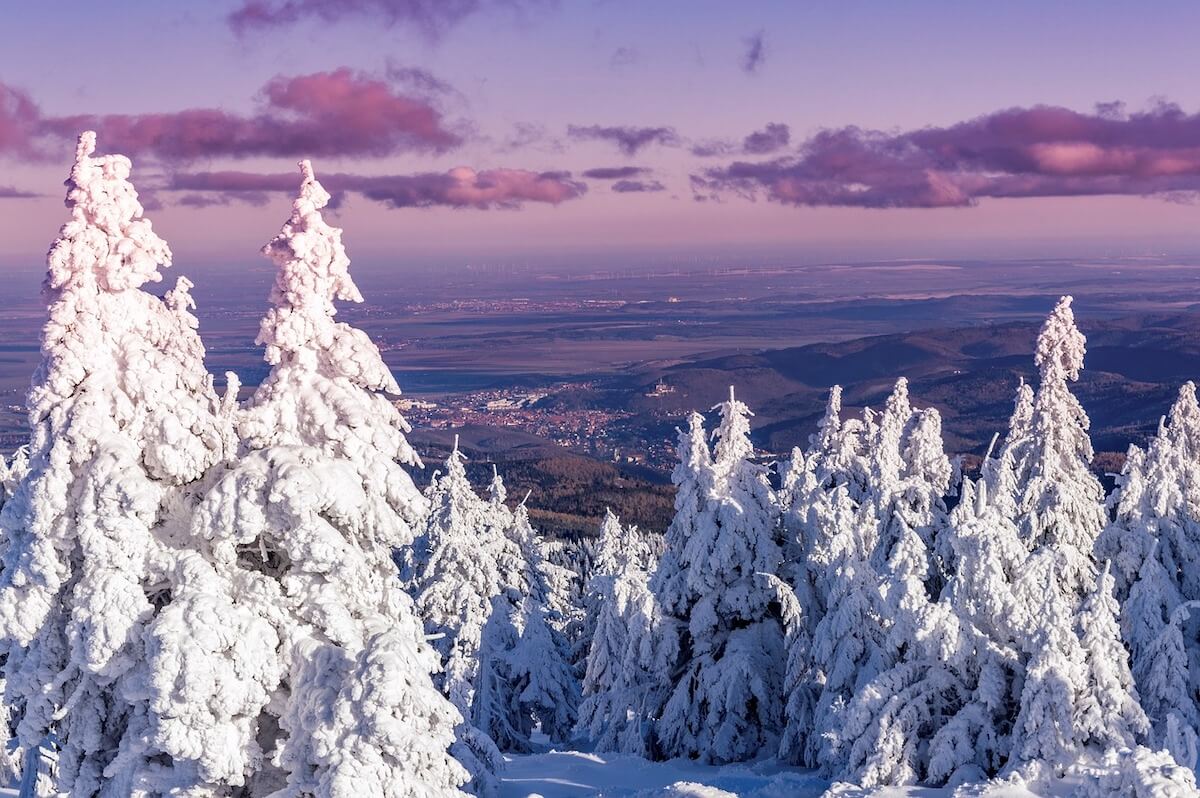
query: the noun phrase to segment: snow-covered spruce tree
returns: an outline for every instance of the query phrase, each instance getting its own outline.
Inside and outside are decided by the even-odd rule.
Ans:
[[[1122,632],[1133,658],[1133,671],[1142,702],[1153,723],[1152,743],[1168,747],[1186,767],[1195,765],[1194,742],[1198,718],[1196,700],[1200,669],[1200,652],[1193,643],[1190,666],[1183,635],[1194,640],[1195,627],[1182,628],[1191,613],[1183,605],[1200,599],[1200,493],[1200,412],[1193,383],[1182,386],[1178,398],[1145,450],[1132,445],[1110,502],[1115,517],[1096,543],[1097,556],[1111,561],[1121,607]]]
[[[569,662],[569,651],[550,624],[543,603],[528,595],[517,606],[517,622],[520,635],[515,647],[509,654],[509,671],[523,715],[532,718],[552,742],[561,744],[570,740],[577,721],[581,689]]]
[[[911,783],[926,778],[928,749],[925,742],[965,700],[969,687],[946,661],[959,645],[960,625],[948,603],[932,604],[941,580],[931,554],[935,538],[947,524],[944,499],[953,469],[942,450],[940,417],[934,409],[914,411],[908,401],[906,381],[900,380],[879,418],[870,456],[875,477],[867,507],[873,509],[878,530],[870,564],[858,564],[859,571],[868,567],[879,576],[878,608],[861,622],[878,624],[878,628],[858,633],[863,640],[884,640],[877,657],[863,673],[871,679],[855,687],[835,725],[827,723],[825,765],[865,785]],[[884,668],[872,678],[868,676],[875,668]]]
[[[689,415],[687,430],[678,430],[677,452],[679,460],[672,473],[672,481],[675,486],[674,514],[664,537],[664,549],[651,581],[651,588],[666,611],[673,617],[685,617],[690,595],[687,583],[687,562],[683,555],[690,540],[697,532],[697,525],[703,523],[701,515],[711,497],[714,482],[712,459],[701,414],[694,412]]]
[[[1062,768],[1091,735],[1072,724],[1091,686],[1091,664],[1075,630],[1083,603],[1094,590],[1097,568],[1092,551],[1106,521],[1102,487],[1090,468],[1093,452],[1088,433],[1089,419],[1067,386],[1080,375],[1086,342],[1074,323],[1070,297],[1062,297],[1039,333],[1035,361],[1041,374],[1024,437],[1009,436],[1014,455],[1016,524],[1031,555],[1017,584],[1018,617],[1029,619],[1022,643],[1029,660],[1019,713],[1014,728],[1012,767],[1035,759],[1052,770]]]
[[[804,734],[807,748],[801,759],[819,765],[830,775],[844,770],[847,757],[846,744],[848,739],[842,731],[847,703],[886,667],[885,657],[884,622],[880,615],[884,602],[880,592],[880,579],[865,558],[852,549],[842,553],[833,566],[826,612],[815,629],[811,646],[809,683],[819,686],[812,712],[811,730]],[[853,536],[861,538],[874,532],[876,519],[867,509],[861,508],[848,519],[847,528]],[[799,723],[800,717],[794,716],[788,720]]]
[[[732,389],[730,399],[720,406],[722,418],[710,468],[712,487],[706,496],[697,496],[692,518],[686,525],[690,532],[681,550],[670,550],[677,538],[668,538],[668,551],[683,570],[682,592],[665,603],[680,621],[687,620],[681,644],[682,665],[656,727],[657,740],[665,755],[696,757],[713,763],[746,760],[776,745],[782,728],[783,630],[774,586],[768,576],[776,576],[780,558],[778,523],[765,468],[753,463],[748,408],[734,397]]]
[[[511,515],[512,520],[507,530],[507,538],[518,555],[522,570],[515,590],[509,588],[517,609],[517,625],[521,636],[510,658],[510,670],[518,695],[517,699],[524,712],[533,718],[552,742],[562,743],[570,740],[576,724],[580,699],[580,683],[572,666],[570,642],[560,629],[550,605],[553,598],[553,568],[547,561],[542,539],[530,522],[527,508],[523,500]]]
[[[1200,715],[1187,688],[1188,664],[1181,632],[1182,625],[1189,617],[1189,605],[1181,605],[1172,614],[1166,625],[1144,650],[1136,675],[1145,689],[1140,699],[1154,721],[1154,729],[1150,739],[1155,747],[1166,750],[1179,765],[1195,771],[1198,762],[1197,728],[1200,728]]]
[[[168,755],[195,760],[195,776],[205,787],[188,794],[230,795],[228,785],[244,785],[240,794],[273,796],[454,795],[469,775],[449,753],[461,715],[435,688],[429,675],[441,667],[409,597],[402,590],[392,558],[393,550],[409,546],[427,507],[403,466],[419,463],[404,436],[409,428],[387,396],[399,391],[378,350],[362,331],[334,320],[336,299],[361,302],[338,231],[323,220],[321,210],[329,200],[307,161],[301,164],[302,183],[289,220],[263,251],[278,269],[258,338],[271,369],[239,419],[242,454],[214,476],[183,537],[199,549],[178,558],[171,602],[148,631],[151,706],[158,715],[152,730]]]
[[[492,600],[504,590],[497,564],[502,563],[503,531],[488,522],[490,506],[477,496],[468,480],[457,439],[442,471],[435,476],[427,492],[430,508],[420,537],[424,551],[412,587],[418,612],[442,661],[442,672],[435,675],[434,682],[464,715],[469,713],[478,676],[481,634],[491,612]]]
[[[1035,360],[1041,377],[1034,397],[1026,442],[1015,442],[1017,486],[1016,507],[1019,528],[1030,550],[1049,545],[1064,555],[1066,586],[1080,598],[1091,590],[1096,571],[1092,558],[1094,544],[1106,521],[1102,486],[1090,469],[1093,453],[1088,431],[1091,422],[1068,386],[1079,377],[1085,352],[1085,339],[1074,323],[1070,297],[1063,297],[1045,322],[1037,341]]]
[[[881,414],[869,453],[873,478],[869,495],[879,525],[870,564],[882,578],[881,591],[887,607],[883,612],[888,640],[888,655],[893,661],[903,656],[906,645],[913,639],[930,600],[943,581],[932,554],[938,534],[945,525],[947,516],[944,498],[950,487],[951,465],[942,448],[940,416],[934,408],[914,411],[908,398],[907,381],[901,377]]]
[[[1015,590],[1028,554],[1014,521],[989,498],[987,477],[974,482],[964,481],[958,506],[954,509],[946,536],[955,565],[938,605],[949,605],[950,615],[941,614],[943,638],[955,643],[942,660],[962,685],[961,703],[954,707],[930,739],[925,778],[929,782],[954,784],[983,779],[998,772],[1008,759],[1012,725],[1018,706],[1023,663],[1020,643],[1029,622],[1017,618],[1021,605]],[[948,634],[956,624],[958,632],[953,638]]]
[[[780,756],[793,763],[816,766],[821,741],[815,725],[818,700],[824,689],[825,676],[813,658],[813,643],[818,627],[824,617],[841,563],[848,557],[858,561],[865,559],[873,540],[859,528],[858,507],[867,494],[870,467],[865,456],[864,425],[852,419],[843,424],[841,414],[841,387],[832,387],[824,415],[810,439],[806,453],[796,448],[781,475],[781,489],[777,496],[784,536],[780,575],[795,594],[797,611],[787,624],[785,682],[784,730],[780,743]]]
[[[675,664],[674,638],[659,634],[661,615],[649,586],[649,573],[656,561],[636,527],[623,527],[616,515],[609,510],[602,524],[596,572],[591,577],[587,600],[588,614],[596,616],[583,683],[584,700],[580,707],[579,728],[592,739],[596,751],[614,751],[643,755],[647,753],[647,710],[662,702],[663,677]]]
[[[784,554],[781,575],[795,593],[799,611],[788,627],[788,658],[785,681],[785,728],[780,747],[781,756],[795,763],[817,766],[823,741],[817,719],[818,705],[827,704],[821,723],[829,721],[828,708],[844,701],[846,685],[827,690],[825,673],[814,657],[816,637],[834,594],[865,587],[877,575],[870,563],[880,548],[878,515],[890,515],[899,481],[910,469],[905,465],[908,430],[914,417],[907,399],[907,383],[902,379],[881,418],[866,409],[862,419],[841,419],[841,386],[832,387],[824,414],[803,455],[796,451],[782,476],[779,500],[784,530]],[[863,661],[876,659],[877,630],[860,633],[859,640],[873,640],[871,652],[863,652]],[[873,608],[868,615],[880,623],[878,586],[868,590]],[[821,650],[831,653],[838,648],[833,640],[823,641]],[[881,474],[887,477],[888,489],[881,488]],[[892,446],[879,447],[880,438],[886,438]],[[852,606],[862,608],[867,605],[851,601]]]
[[[3,571],[0,575],[0,649],[4,656],[5,703],[19,740],[35,767],[38,746],[49,733],[59,748],[57,789],[77,796],[149,794],[196,782],[191,772],[198,756],[176,750],[157,730],[163,711],[148,695],[157,673],[145,661],[153,654],[147,631],[175,590],[174,556],[163,532],[172,508],[185,502],[188,490],[225,452],[227,418],[206,371],[186,279],[161,299],[142,290],[143,284],[160,280],[159,267],[170,265],[171,251],[154,232],[129,181],[131,162],[121,155],[94,157],[96,138],[91,132],[81,134],[65,200],[72,214],[49,251],[45,292],[50,314],[42,335],[42,362],[35,374],[28,402],[31,437],[25,462],[15,464],[0,520]]]
[[[714,480],[712,458],[701,413],[691,412],[686,429],[677,429],[677,455],[679,460],[672,472],[672,481],[675,487],[674,514],[664,536],[664,547],[650,580],[650,588],[662,617],[655,630],[658,639],[655,647],[676,652],[676,661],[664,674],[669,689],[682,677],[690,662],[680,655],[681,646],[688,642],[687,631],[690,592],[688,588],[688,561],[684,555],[690,540],[704,521],[701,516],[711,499]],[[662,709],[661,705],[646,708],[649,715],[657,719]],[[656,740],[652,740],[652,754],[662,754]]]
[[[1113,579],[1106,563],[1093,591],[1084,602],[1078,617],[1078,629],[1088,672],[1084,689],[1076,704],[1076,714],[1073,725],[1082,741],[1096,744],[1105,749],[1132,748],[1149,733],[1149,721],[1140,704],[1129,665],[1128,653],[1122,644],[1118,622],[1119,607],[1113,593]]]
[[[645,572],[627,567],[614,581],[612,598],[602,609],[584,683],[586,696],[581,709],[580,726],[591,738],[597,751],[614,751],[642,756],[649,755],[653,708],[660,706],[670,685],[666,677],[675,665],[678,654],[675,637],[661,634],[660,627],[664,620],[654,595],[648,588]]]
[[[859,503],[865,499],[872,479],[870,463],[866,451],[875,432],[872,412],[865,411],[862,419],[848,418],[842,420],[842,387],[835,385],[831,388],[824,414],[809,442],[809,447],[805,454],[807,468],[813,473],[816,482],[821,490],[827,492],[844,485],[852,501]]]
[[[459,730],[469,750],[455,749],[455,754],[477,772],[476,760],[492,768],[501,761],[488,736],[504,751],[529,751],[535,722],[557,743],[568,740],[575,723],[580,687],[570,664],[570,647],[548,607],[553,598],[555,571],[544,556],[541,539],[531,525],[523,501],[514,512],[505,505],[507,490],[495,470],[485,502],[469,484],[457,440],[441,474],[436,475],[427,492],[430,508],[419,542],[420,556],[414,558],[410,585],[426,628],[442,658],[444,670],[434,681],[475,728]]]

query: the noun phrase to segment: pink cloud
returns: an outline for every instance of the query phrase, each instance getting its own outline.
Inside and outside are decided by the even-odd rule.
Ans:
[[[1120,105],[1106,104],[1092,114],[1045,106],[1004,110],[951,126],[896,133],[864,130],[852,127],[819,132],[800,145],[797,155],[756,162],[738,161],[691,175],[695,195],[706,198],[732,193],[753,197],[760,195],[784,204],[870,207],[968,207],[987,197],[1077,196],[1106,194],[1179,196],[1200,191],[1200,114],[1186,114],[1176,105],[1163,104],[1141,113],[1125,114]]]
[[[445,152],[461,143],[460,136],[448,129],[440,113],[429,101],[400,94],[389,82],[344,67],[332,71],[294,77],[276,77],[262,88],[259,111],[246,115],[215,109],[188,109],[180,111],[137,114],[45,116],[27,96],[0,83],[0,151],[29,156],[43,138],[73,139],[81,129],[95,129],[107,150],[133,155],[151,155],[166,161],[184,162],[207,157],[302,156],[356,156],[379,157],[407,151]]]

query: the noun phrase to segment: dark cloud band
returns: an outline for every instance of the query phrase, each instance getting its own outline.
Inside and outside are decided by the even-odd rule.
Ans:
[[[896,134],[851,127],[822,131],[801,144],[796,155],[756,162],[736,161],[724,167],[705,169],[692,175],[693,192],[702,199],[732,193],[800,206],[843,206],[873,208],[926,208],[974,206],[982,198],[1117,195],[1159,195],[1175,198],[1200,192],[1200,115],[1184,113],[1177,105],[1163,104],[1144,112],[1128,114],[1110,103],[1089,114],[1048,106],[1008,109],[947,127],[933,127]]]

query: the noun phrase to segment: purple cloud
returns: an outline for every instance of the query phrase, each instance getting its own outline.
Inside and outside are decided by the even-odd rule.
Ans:
[[[0,199],[21,199],[36,198],[42,196],[40,194],[23,190],[10,186],[4,186],[0,185]]]
[[[632,193],[655,192],[664,191],[666,187],[660,182],[656,180],[645,181],[635,180],[619,180],[612,185],[612,191],[620,193]]]
[[[769,154],[784,148],[790,143],[790,128],[786,124],[773,122],[766,125],[763,129],[750,133],[739,143],[726,140],[710,140],[693,145],[691,149],[692,154],[701,157],[731,156],[736,154],[753,155]]]
[[[756,74],[765,61],[766,56],[765,39],[765,32],[760,30],[744,40],[744,50],[741,62],[742,70],[749,74]]]
[[[788,125],[781,123],[770,123],[761,130],[753,132],[745,137],[742,144],[742,151],[747,154],[759,155],[772,153],[784,148],[790,143],[790,129]]]
[[[611,180],[635,178],[644,175],[649,174],[651,170],[645,167],[627,166],[619,167],[600,167],[587,170],[582,173],[583,177],[591,179]]]
[[[850,127],[819,132],[801,145],[798,155],[759,162],[739,161],[691,175],[696,196],[711,198],[730,193],[801,206],[907,207],[916,208],[972,206],[983,198],[1103,195],[1156,195],[1177,198],[1200,193],[1200,114],[1185,114],[1177,105],[1161,104],[1145,112],[1126,114],[1117,106],[1107,105],[1091,115],[1049,105],[1008,109],[949,126],[893,134]]]
[[[410,26],[432,39],[437,39],[466,18],[488,7],[504,7],[520,11],[528,7],[546,5],[538,0],[243,0],[242,4],[227,16],[228,25],[240,36],[253,30],[287,26],[309,19],[330,23],[354,16],[365,17],[389,27]]]
[[[659,144],[665,146],[678,146],[680,139],[674,128],[668,127],[605,126],[595,125],[587,126],[569,125],[567,134],[575,140],[595,140],[608,141],[616,145],[621,152],[628,156],[636,155],[642,149],[652,144]]]
[[[248,116],[212,108],[139,114],[44,116],[26,95],[0,84],[0,151],[26,157],[45,149],[39,146],[46,137],[71,140],[83,129],[95,129],[105,149],[132,155],[149,155],[177,163],[207,157],[306,156],[355,156],[380,157],[408,151],[444,152],[461,144],[461,137],[447,128],[439,111],[428,101],[400,94],[390,82],[344,68],[296,77],[278,77],[265,84],[260,98],[261,110]]]
[[[352,192],[394,208],[443,206],[457,208],[516,208],[528,202],[556,204],[581,197],[586,191],[586,185],[572,179],[568,172],[536,172],[520,169],[494,169],[479,171],[466,167],[458,167],[447,172],[373,176],[339,173],[322,174],[321,181],[334,195],[338,205],[345,193]],[[270,192],[294,193],[297,186],[296,176],[290,173],[266,174],[234,171],[171,174],[165,190],[190,192],[179,201],[184,204],[197,205],[200,197],[213,195],[209,204],[226,204],[237,200],[259,205]]]
[[[198,193],[187,193],[174,200],[174,205],[198,208],[220,207],[227,206],[240,202],[259,207],[264,206],[269,203],[269,196],[266,192],[244,191],[236,194]]]
[[[439,78],[427,69],[419,67],[401,65],[389,59],[385,71],[387,78],[395,84],[404,87],[420,96],[431,97],[446,95],[453,95],[460,96],[459,92],[449,83]]]

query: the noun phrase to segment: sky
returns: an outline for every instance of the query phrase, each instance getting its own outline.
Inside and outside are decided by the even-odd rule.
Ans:
[[[1193,45],[1200,9],[1195,3],[734,2],[730,0],[230,0],[197,4],[115,0],[102,4],[52,0],[5,5],[0,50],[0,271],[36,271],[64,215],[62,188],[79,130],[97,129],[100,150],[128,154],[149,217],[172,246],[177,263],[244,264],[285,220],[300,158],[309,157],[337,203],[335,214],[355,263],[402,272],[412,265],[534,261],[636,264],[657,259],[793,257],[798,260],[1200,252],[1200,50]]]

